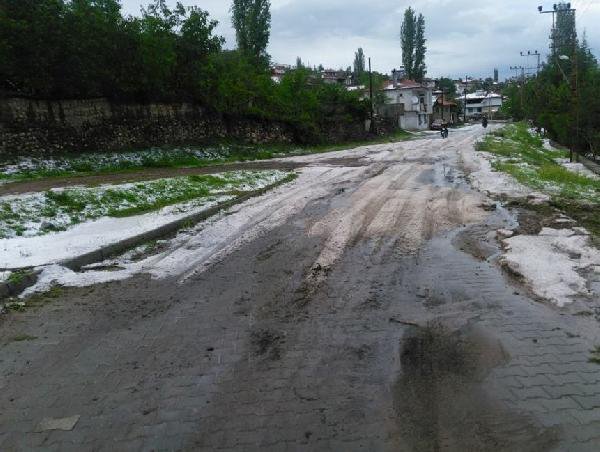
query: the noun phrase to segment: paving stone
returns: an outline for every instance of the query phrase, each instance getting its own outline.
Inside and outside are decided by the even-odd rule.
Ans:
[[[533,386],[535,387],[513,388],[512,391],[515,395],[517,399],[542,399],[551,398],[545,387],[541,386]]]
[[[240,249],[201,272],[179,282],[176,278],[157,281],[146,277],[97,287],[95,295],[85,295],[86,289],[65,289],[66,295],[23,322],[32,327],[44,323],[42,335],[57,344],[40,350],[32,344],[21,344],[20,353],[1,351],[0,432],[13,431],[13,436],[0,433],[0,450],[10,450],[21,439],[33,449],[81,450],[155,450],[313,451],[398,450],[398,400],[409,392],[398,394],[404,374],[402,347],[414,328],[389,322],[391,318],[423,324],[434,320],[481,329],[491,344],[501,343],[503,367],[482,370],[486,378],[481,388],[493,402],[477,420],[482,430],[507,427],[520,433],[526,430],[523,419],[562,431],[563,450],[570,451],[595,439],[596,416],[596,376],[587,362],[589,346],[562,336],[567,326],[574,331],[585,322],[515,294],[497,267],[482,263],[455,249],[449,234],[441,254],[435,254],[436,239],[424,245],[418,256],[408,256],[382,241],[371,255],[374,243],[359,241],[351,246],[333,267],[325,284],[300,302],[292,295],[322,251],[322,237],[309,237],[306,228],[335,210],[326,199],[311,202],[283,226],[242,244]],[[27,435],[18,422],[27,420],[22,413],[34,413],[35,424],[43,417],[56,417],[79,413],[82,417],[72,432],[53,432],[47,437]],[[441,280],[446,287],[439,291],[443,304],[433,307],[415,303],[416,294],[426,286],[438,287]],[[255,344],[252,335],[263,330],[282,338],[280,343]],[[344,176],[344,185],[349,193],[362,184]],[[378,306],[365,308],[364,299],[377,296]],[[445,399],[451,410],[455,387]],[[265,260],[255,259],[267,250],[273,253]],[[492,412],[497,405],[503,407],[499,419]],[[7,394],[16,394],[15,402],[8,402]],[[426,387],[417,396],[428,396]],[[238,315],[242,307],[249,316]],[[467,382],[460,389],[471,390]],[[466,414],[459,410],[457,420]]]
[[[573,398],[566,396],[567,397],[562,397],[558,399],[545,399],[540,402],[550,411],[566,410],[571,409],[575,409],[579,408],[578,404]]]
[[[577,409],[571,410],[568,412],[575,418],[583,425],[600,422],[600,410],[596,409],[588,410],[583,410],[578,405]]]
[[[523,387],[527,388],[537,386],[547,386],[553,384],[553,380],[549,379],[553,376],[548,376],[542,374],[528,377],[515,377],[520,382]]]
[[[593,409],[600,409],[600,394],[596,395],[580,396],[574,395],[573,399],[578,402],[581,407],[586,410]]]
[[[550,397],[555,399],[560,398],[567,396],[572,396],[582,394],[580,385],[573,384],[571,385],[565,385],[545,386],[544,389],[550,396]]]
[[[574,434],[578,441],[584,442],[588,442],[594,440],[600,440],[600,422],[594,422],[587,425],[581,426],[576,427],[578,428],[573,429]]]
[[[581,383],[586,383],[587,381],[584,374],[569,372],[571,373],[557,374],[549,374],[548,377],[551,380],[552,384],[559,385],[563,385]]]

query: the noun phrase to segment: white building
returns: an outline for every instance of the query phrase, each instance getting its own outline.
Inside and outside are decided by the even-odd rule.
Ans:
[[[275,64],[271,66],[271,79],[276,83],[280,83],[283,78],[287,72],[291,71],[291,66],[289,65],[279,64]]]
[[[379,108],[379,113],[383,116],[397,120],[399,127],[405,130],[421,130],[428,129],[430,124],[430,118],[433,112],[432,88],[421,84],[411,80],[402,80],[398,82],[391,81],[386,84],[382,91],[385,98],[385,104]]]
[[[484,91],[477,91],[477,92],[466,95],[466,118],[477,119],[483,116],[493,117],[499,110],[502,106],[503,102],[503,98],[500,94],[492,93],[487,93]],[[462,105],[465,103],[465,96],[459,98]]]

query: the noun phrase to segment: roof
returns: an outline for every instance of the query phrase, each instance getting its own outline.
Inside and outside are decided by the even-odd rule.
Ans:
[[[445,107],[453,107],[457,106],[457,103],[456,102],[445,97],[443,99],[443,105],[442,102],[442,96],[438,96],[435,100],[434,102],[438,105],[442,105]]]
[[[423,88],[427,88],[419,83],[413,80],[404,79],[396,83],[390,81],[386,82],[383,87],[384,90],[408,89]]]
[[[467,100],[472,99],[500,98],[503,97],[499,94],[493,93],[487,93],[483,91],[476,91],[478,92],[467,94],[466,96]]]
[[[405,79],[404,79],[399,82],[400,88],[404,89],[413,88],[421,88],[424,86],[423,85],[413,80]]]
[[[357,86],[348,86],[347,89],[348,91],[352,91],[365,90],[366,88],[366,86],[364,85],[359,85]]]

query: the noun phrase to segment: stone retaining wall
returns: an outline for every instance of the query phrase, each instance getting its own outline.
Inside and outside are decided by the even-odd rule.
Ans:
[[[203,144],[225,139],[255,144],[303,142],[306,138],[292,126],[283,122],[261,120],[250,118],[229,117],[208,113],[199,106],[187,103],[171,104],[162,103],[136,104],[115,103],[104,99],[49,101],[20,98],[0,99],[0,154],[48,154],[73,151],[106,151],[167,145]],[[323,139],[330,143],[368,138],[363,121],[350,124],[346,121],[331,120],[320,130]]]

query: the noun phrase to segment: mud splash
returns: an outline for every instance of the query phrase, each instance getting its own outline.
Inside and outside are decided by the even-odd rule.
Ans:
[[[395,409],[402,443],[410,446],[409,450],[420,451],[476,451],[483,450],[506,451],[545,451],[556,443],[558,435],[556,431],[536,427],[532,420],[508,410],[485,393],[481,384],[489,370],[505,362],[508,358],[501,345],[472,326],[453,331],[440,323],[435,322],[422,327],[412,327],[408,329],[401,345],[400,360],[402,372],[394,387]]]

